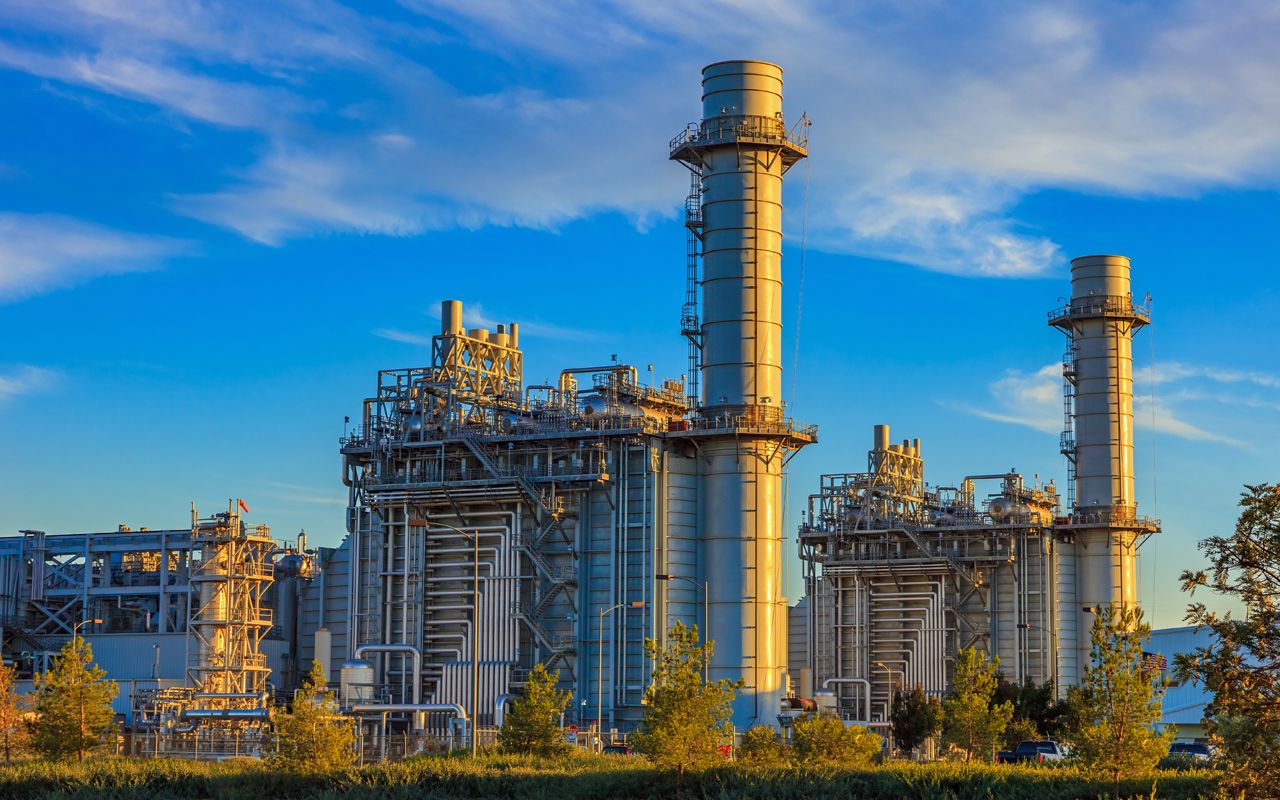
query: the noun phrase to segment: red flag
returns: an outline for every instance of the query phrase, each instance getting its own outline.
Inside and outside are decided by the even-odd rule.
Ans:
[[[245,514],[250,514],[249,509],[245,503],[242,499],[238,499],[238,503],[239,507]]]

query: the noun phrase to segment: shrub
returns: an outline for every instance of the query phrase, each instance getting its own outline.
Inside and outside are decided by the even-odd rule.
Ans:
[[[868,765],[882,749],[881,738],[860,726],[846,726],[840,718],[831,714],[816,714],[799,717],[794,724],[793,747],[795,755],[800,763],[811,766],[828,765],[832,766],[853,767]]]
[[[742,764],[757,766],[776,766],[783,763],[785,754],[783,746],[778,738],[777,732],[769,726],[761,725],[750,729],[743,734],[740,746],[737,751],[737,758]]]

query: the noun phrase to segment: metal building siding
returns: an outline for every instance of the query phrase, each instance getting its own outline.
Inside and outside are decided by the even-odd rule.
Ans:
[[[323,548],[319,565],[320,575],[304,585],[299,606],[298,661],[300,674],[306,672],[315,656],[314,639],[316,630],[323,624],[331,633],[332,650],[330,663],[335,670],[346,659],[349,622],[349,602],[351,539],[348,535],[337,549]],[[336,682],[336,675],[330,675],[331,680]]]
[[[1167,689],[1163,703],[1162,725],[1174,724],[1184,726],[1199,725],[1203,718],[1205,707],[1212,699],[1212,694],[1198,682],[1188,682],[1180,685],[1172,685]],[[1213,642],[1214,634],[1210,629],[1204,628],[1197,630],[1193,625],[1174,628],[1153,630],[1143,650],[1165,656],[1168,661],[1168,670],[1173,670],[1175,655],[1189,653],[1198,648],[1207,646]]]
[[[149,633],[127,634],[91,634],[83,637],[90,645],[95,663],[101,666],[113,680],[148,679],[155,677],[170,679],[185,680],[186,660],[186,633],[161,634]],[[153,675],[155,655],[154,645],[160,645],[159,674]]]

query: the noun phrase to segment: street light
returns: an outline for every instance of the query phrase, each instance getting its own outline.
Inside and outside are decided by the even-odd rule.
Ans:
[[[479,680],[479,672],[478,668],[480,629],[479,594],[479,556],[478,533],[471,533],[450,525],[430,520],[410,520],[410,523],[421,522],[423,527],[428,530],[432,528],[450,530],[468,539],[473,545],[473,615],[471,635],[471,720],[470,752],[473,759],[478,753],[477,736],[478,732],[479,702],[478,684]]]
[[[691,578],[666,574],[656,574],[654,579],[669,582],[673,580],[679,580],[690,584],[703,592],[704,624],[701,637],[704,644],[704,684],[709,682],[709,660],[705,653],[705,645],[709,640],[709,580],[699,584]]]
[[[1039,630],[1049,634],[1051,640],[1050,644],[1053,651],[1052,658],[1052,678],[1054,686],[1054,694],[1055,700],[1059,698],[1060,689],[1059,684],[1058,651],[1058,638],[1056,630],[1050,630],[1041,626],[1028,623],[1017,623],[1016,628],[1020,630]]]
[[[885,720],[887,723],[892,712],[892,707],[895,695],[895,686],[893,676],[896,671],[887,666],[882,662],[875,662],[874,665],[885,670],[889,677],[889,697]]]
[[[81,627],[87,624],[101,624],[105,621],[100,618],[95,618],[91,619],[84,619],[77,623],[73,627],[73,650],[78,639],[78,632]]]
[[[643,601],[620,602],[608,608],[601,608],[599,613],[598,634],[598,660],[597,683],[597,737],[598,741],[602,740],[603,723],[602,710],[603,684],[603,658],[604,636],[603,620],[605,615],[623,607],[642,608],[646,605]]]
[[[80,741],[77,747],[78,760],[83,760],[84,751],[83,744],[86,734],[85,728],[86,722],[86,714],[83,689],[84,685],[84,669],[77,669],[77,689],[79,704],[80,725],[79,730]],[[102,624],[103,620],[99,618],[82,620],[73,626],[73,632],[72,647],[75,658],[79,660],[78,647],[78,631],[84,624]]]

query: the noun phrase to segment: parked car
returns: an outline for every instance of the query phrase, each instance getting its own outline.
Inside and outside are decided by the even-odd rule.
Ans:
[[[617,755],[628,756],[632,755],[632,750],[630,746],[625,744],[605,744],[601,752],[606,755]]]
[[[1214,756],[1212,748],[1207,744],[1200,742],[1174,742],[1169,748],[1169,756],[1185,758],[1196,761],[1211,761]]]
[[[1040,741],[1025,741],[1020,743],[1014,751],[1000,751],[996,758],[997,763],[1013,764],[1018,763],[1041,763],[1061,761],[1068,756],[1068,748],[1064,745],[1052,740],[1042,740]]]

